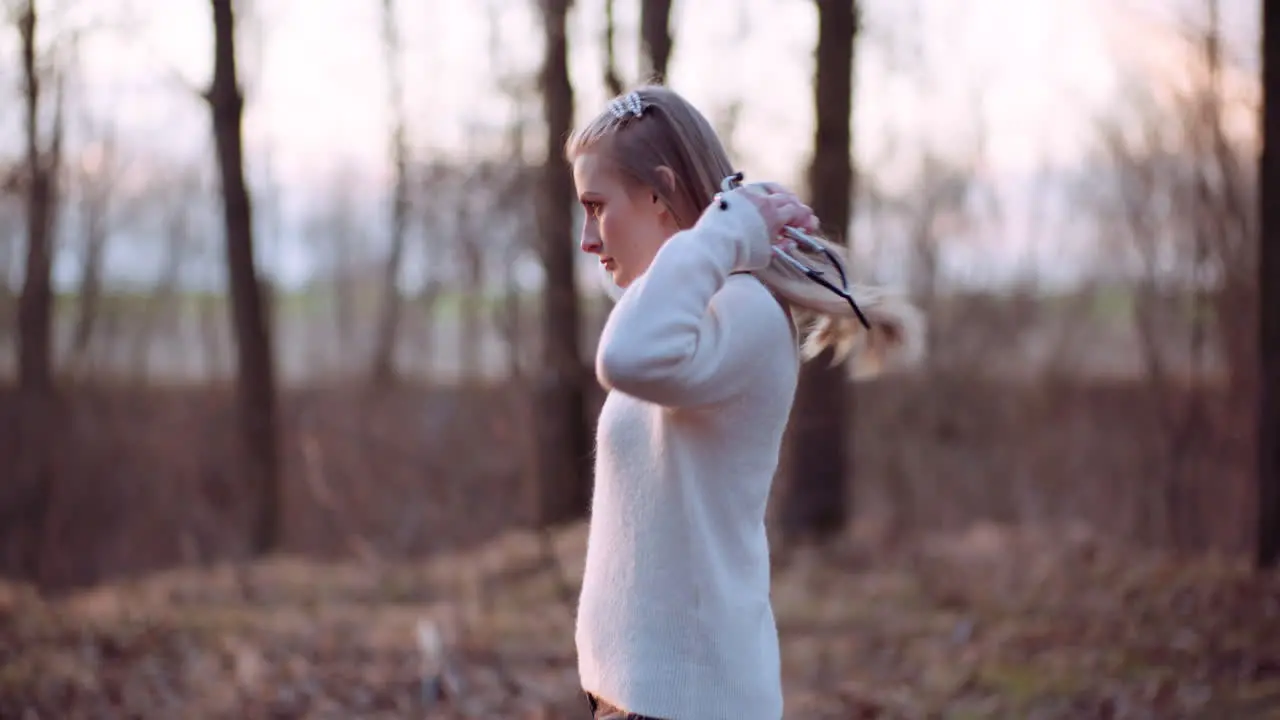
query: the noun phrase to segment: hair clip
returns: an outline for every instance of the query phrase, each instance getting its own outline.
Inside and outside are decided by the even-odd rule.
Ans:
[[[609,108],[611,112],[616,119],[622,119],[629,115],[640,118],[643,114],[644,108],[642,101],[638,92],[633,91],[622,97],[615,99],[610,103]]]
[[[840,277],[840,286],[838,287],[829,281],[821,270],[810,266],[778,245],[772,247],[773,253],[791,267],[844,299],[850,306],[859,321],[869,331],[870,323],[854,300],[849,290],[848,280],[842,265],[832,252],[811,236],[795,227],[784,226],[782,233],[796,244],[796,249],[802,249],[809,252],[822,253],[837,271]],[[721,185],[721,192],[716,194],[715,199],[723,210],[728,206],[722,195],[742,186],[744,174],[740,171],[723,178]]]

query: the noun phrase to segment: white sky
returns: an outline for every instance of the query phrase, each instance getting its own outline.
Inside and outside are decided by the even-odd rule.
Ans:
[[[925,145],[964,156],[982,139],[987,174],[1017,178],[1051,165],[1072,166],[1088,147],[1098,114],[1117,101],[1117,50],[1142,48],[1158,31],[1174,0],[867,0],[855,95],[855,151],[863,168],[873,168],[887,182],[909,178]],[[387,116],[378,0],[254,0],[255,20],[243,29],[245,72],[255,80],[246,117],[250,169],[260,174],[268,164],[288,214],[318,201],[335,180],[361,190],[371,205],[380,205],[386,176]],[[810,0],[676,0],[671,84],[714,117],[735,99],[744,102],[739,132],[733,139],[749,177],[798,181],[812,140],[812,51],[818,17]],[[131,152],[209,158],[208,111],[185,87],[205,85],[211,70],[211,17],[206,0],[46,0],[45,7],[71,6],[68,23],[106,23],[85,32],[78,92],[94,114],[112,117]],[[536,72],[542,48],[532,0],[400,0],[412,140],[419,157],[467,152],[469,126],[499,128],[511,117],[512,105],[496,89],[491,77],[500,70]],[[603,0],[577,0],[571,20],[571,69],[581,118],[593,113],[607,100],[602,81]],[[638,0],[616,0],[617,50],[625,77],[635,77]],[[1250,38],[1256,24],[1251,1],[1225,1],[1229,30]],[[301,245],[286,243],[279,256],[287,279],[305,268]],[[14,148],[18,138],[14,114],[0,107],[1,147]],[[501,11],[500,56],[490,58],[488,7]],[[0,54],[17,58],[13,32],[0,39]]]
[[[901,0],[872,0],[866,15],[871,40],[864,44],[858,79],[858,147],[871,156],[883,145],[888,125],[894,135],[928,132],[942,142],[967,146],[972,104],[982,102],[992,163],[999,169],[1027,169],[1037,165],[1043,152],[1069,153],[1078,114],[1063,110],[1104,102],[1112,87],[1113,66],[1101,35],[1112,15],[1100,12],[1106,0],[934,0],[912,13]],[[385,146],[385,91],[379,33],[379,1],[367,0],[257,0],[266,41],[260,84],[246,119],[247,135],[257,143],[271,142],[286,183],[305,182],[341,163],[379,167]],[[675,45],[670,82],[711,115],[738,97],[745,100],[739,145],[757,172],[777,177],[795,174],[811,142],[811,47],[816,34],[816,9],[805,0],[687,0],[675,2]],[[529,0],[449,1],[405,2],[402,22],[414,137],[425,152],[464,148],[467,121],[501,122],[508,107],[487,79],[495,65],[488,56],[486,3],[503,11],[503,65],[536,69],[541,47]],[[94,87],[144,83],[148,91],[111,106],[125,124],[159,130],[182,116],[203,121],[203,107],[176,107],[183,99],[171,72],[199,85],[210,76],[209,5],[199,0],[133,0],[139,22],[128,37],[103,38],[84,53]],[[596,111],[606,99],[601,80],[602,1],[578,0],[572,20],[572,69],[581,117]],[[618,0],[618,50],[625,73],[635,77],[637,1]],[[181,134],[203,143],[204,127],[190,127]],[[747,38],[736,39],[745,20]]]

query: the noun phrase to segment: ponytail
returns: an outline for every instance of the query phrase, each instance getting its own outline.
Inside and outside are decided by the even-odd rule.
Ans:
[[[864,326],[847,300],[802,274],[783,259],[775,257],[767,267],[755,273],[756,277],[778,297],[790,306],[802,333],[802,358],[812,360],[830,348],[833,352],[832,364],[847,362],[849,376],[856,380],[864,380],[914,365],[923,358],[925,350],[925,320],[923,314],[904,297],[874,285],[850,283],[847,291],[870,325],[869,330]],[[847,265],[846,254],[841,247],[824,239],[815,237],[835,259],[839,267],[822,253],[804,254],[804,263],[830,277],[838,277]]]

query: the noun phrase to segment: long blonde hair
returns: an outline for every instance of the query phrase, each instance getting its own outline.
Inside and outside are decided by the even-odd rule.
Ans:
[[[669,207],[679,228],[690,228],[713,199],[723,179],[735,172],[720,140],[708,120],[678,93],[660,85],[644,85],[632,91],[639,104],[622,97],[568,137],[563,153],[569,162],[590,149],[601,153],[631,182],[650,189]],[[799,273],[783,260],[776,258],[765,268],[752,273],[788,307],[803,327],[802,356],[809,361],[831,347],[834,363],[849,360],[849,375],[863,379],[916,362],[923,354],[925,325],[922,314],[904,298],[879,287],[850,282],[849,292],[872,326],[869,333],[860,323],[846,300]],[[806,256],[806,263],[834,279],[841,271],[820,255]],[[824,238],[816,238],[847,268],[845,248]]]

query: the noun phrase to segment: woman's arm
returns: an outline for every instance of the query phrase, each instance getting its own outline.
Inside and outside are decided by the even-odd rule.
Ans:
[[[725,284],[731,273],[763,268],[771,259],[771,236],[763,216],[754,203],[736,193],[728,195],[728,208],[712,205],[692,228],[675,234],[660,249],[648,270],[636,280],[613,309],[601,335],[596,364],[598,378],[605,387],[665,406],[705,405],[721,401],[743,390],[751,380],[750,369],[774,345],[793,342],[789,324],[780,306],[758,281]]]

